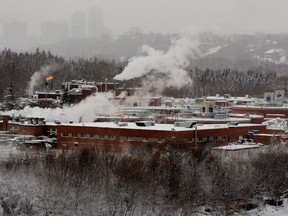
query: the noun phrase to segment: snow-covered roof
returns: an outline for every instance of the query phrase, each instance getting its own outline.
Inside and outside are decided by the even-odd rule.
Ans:
[[[278,134],[254,134],[254,136],[262,136],[269,137],[278,136],[282,136]]]
[[[288,104],[284,104],[281,106],[272,106],[260,105],[262,106],[258,105],[232,105],[232,108],[251,108],[256,109],[254,108],[261,109],[288,109]]]
[[[213,150],[224,150],[233,151],[240,150],[249,149],[258,148],[261,146],[257,144],[231,144],[229,145],[217,147],[214,147]]]
[[[206,56],[211,54],[216,53],[223,48],[220,46],[215,46],[217,47],[213,47],[208,50],[204,55],[206,55]]]
[[[269,54],[278,53],[284,50],[282,49],[278,49],[274,48],[269,50],[268,49],[265,53],[264,51],[264,54]]]
[[[222,122],[224,123],[229,121],[230,122],[250,122],[250,118],[235,118],[231,117],[227,118],[185,118],[177,117],[177,120],[186,121],[191,121],[191,120],[199,122],[199,121],[204,122]],[[175,117],[167,117],[167,119],[175,119]]]
[[[93,122],[91,123],[72,123],[74,124],[62,123],[59,125],[64,126],[87,127],[108,128],[114,128],[114,129],[118,128],[129,129],[148,130],[167,131],[172,131],[170,130],[177,131],[194,131],[197,127],[197,130],[206,130],[219,129],[223,129],[228,128],[228,124],[211,124],[197,125],[192,128],[180,127],[176,127],[172,124],[156,124],[153,126],[148,126],[142,127],[138,126],[134,123],[132,123],[128,122],[124,124],[112,122]],[[260,124],[250,124],[246,123],[248,124],[239,124],[232,127],[240,127],[259,126],[264,126]],[[51,122],[51,123],[47,122],[47,125],[54,125],[56,124]]]

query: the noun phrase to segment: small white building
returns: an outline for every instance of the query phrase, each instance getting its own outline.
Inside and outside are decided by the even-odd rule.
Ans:
[[[285,90],[276,90],[273,92],[265,92],[264,95],[264,100],[267,102],[271,102],[278,101],[285,97]]]

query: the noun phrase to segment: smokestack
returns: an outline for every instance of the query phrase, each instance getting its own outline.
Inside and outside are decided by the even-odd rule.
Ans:
[[[46,82],[45,83],[47,89],[49,86],[48,85],[48,81],[50,81],[50,86],[50,90],[52,90],[52,80],[54,79],[53,76],[49,76],[45,78]]]
[[[42,68],[38,71],[34,72],[32,76],[30,78],[29,85],[27,89],[27,93],[30,95],[33,95],[34,89],[41,81],[43,78],[44,77],[49,76],[48,80],[45,79],[45,81],[49,81],[51,79],[53,79],[53,77],[48,75],[50,72],[53,66],[46,66],[44,67],[40,67]]]
[[[50,81],[53,80],[53,76],[48,76],[47,78],[46,76],[46,81]]]
[[[105,80],[105,92],[107,92],[107,77]]]

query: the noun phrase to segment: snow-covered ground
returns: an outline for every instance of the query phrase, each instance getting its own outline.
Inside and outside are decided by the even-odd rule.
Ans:
[[[269,205],[266,205],[262,208],[252,210],[248,212],[247,211],[248,215],[253,216],[288,216],[288,204],[287,199],[285,199],[283,205],[278,207],[273,206]]]
[[[0,137],[0,159],[3,159],[9,157],[10,155],[19,153],[19,149],[17,147],[16,143],[11,141],[12,138],[13,140],[12,136],[7,135],[3,134],[1,134]]]

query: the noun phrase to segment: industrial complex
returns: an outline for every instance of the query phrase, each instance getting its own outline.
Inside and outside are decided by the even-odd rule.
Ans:
[[[80,100],[110,91],[115,93],[107,99],[119,109],[112,115],[99,115],[86,121],[79,120],[78,122],[68,119],[60,119],[48,120],[43,116],[24,116],[11,113],[1,115],[0,128],[1,132],[22,136],[30,135],[35,137],[35,141],[26,141],[25,146],[31,148],[40,148],[47,147],[47,139],[36,139],[42,137],[53,138],[53,142],[49,141],[49,147],[59,149],[75,149],[87,147],[98,147],[113,151],[124,151],[133,146],[155,146],[167,143],[177,143],[196,148],[208,145],[215,147],[231,144],[255,144],[267,145],[273,142],[285,142],[287,138],[288,105],[284,102],[279,102],[275,96],[271,99],[270,94],[268,100],[249,97],[231,97],[230,95],[205,97],[196,99],[182,98],[146,97],[126,96],[116,96],[116,84],[85,82],[80,80],[62,84],[62,88],[69,92],[71,103]],[[38,92],[33,99],[57,101],[64,92],[59,90],[57,98],[55,94]]]

